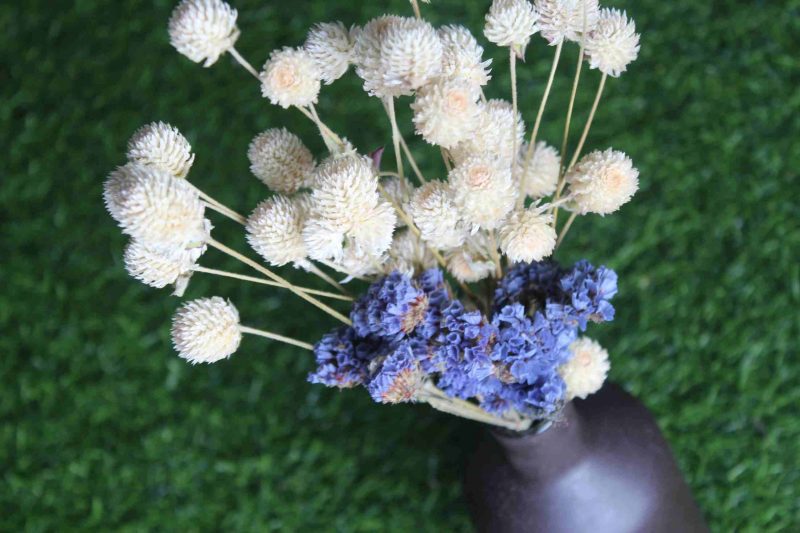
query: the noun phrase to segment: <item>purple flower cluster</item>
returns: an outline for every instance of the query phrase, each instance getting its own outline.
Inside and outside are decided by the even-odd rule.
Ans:
[[[563,403],[565,385],[557,370],[570,358],[569,346],[590,321],[599,322],[613,319],[614,310],[609,301],[617,292],[617,276],[612,270],[581,261],[568,270],[549,262],[519,264],[509,270],[496,289],[491,318],[452,299],[441,270],[431,269],[414,278],[395,272],[373,284],[351,311],[352,327],[341,328],[325,336],[315,347],[318,369],[309,376],[310,381],[338,387],[365,386],[375,401],[387,403],[412,401],[425,381],[430,380],[449,396],[465,399],[475,398],[485,410],[499,415],[511,409],[530,416],[541,417],[553,412]]]

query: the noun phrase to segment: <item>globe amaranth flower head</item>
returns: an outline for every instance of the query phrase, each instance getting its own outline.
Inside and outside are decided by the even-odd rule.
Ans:
[[[371,285],[366,294],[357,300],[352,308],[350,317],[353,322],[353,328],[360,337],[374,336],[391,341],[397,340],[410,334],[424,318],[428,304],[428,296],[410,277],[399,272],[394,272]]]
[[[237,11],[221,0],[184,0],[173,10],[168,26],[170,42],[179,52],[195,62],[203,62],[203,67],[208,67],[214,64],[221,55],[233,47],[240,33],[236,25]]]

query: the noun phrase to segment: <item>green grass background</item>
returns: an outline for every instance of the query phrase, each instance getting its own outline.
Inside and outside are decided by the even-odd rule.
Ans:
[[[136,127],[153,120],[169,121],[188,135],[198,156],[191,179],[209,194],[245,213],[267,193],[247,170],[246,145],[259,130],[285,124],[321,155],[323,147],[302,115],[276,108],[261,98],[255,82],[227,56],[209,70],[192,63],[169,47],[165,29],[173,1],[27,0],[0,4],[0,221],[0,384],[0,529],[9,531],[96,530],[329,530],[350,531],[467,530],[469,523],[459,486],[464,456],[477,428],[421,406],[386,407],[373,404],[362,390],[338,392],[304,382],[312,363],[307,353],[248,337],[230,362],[192,367],[175,357],[168,340],[169,319],[179,300],[128,279],[120,263],[124,239],[104,211],[100,199],[103,176],[123,161],[126,140]],[[579,219],[560,255],[565,262],[581,257],[612,266],[621,276],[615,323],[590,330],[612,352],[612,377],[638,395],[656,415],[714,531],[783,531],[800,525],[798,307],[800,303],[800,229],[798,224],[800,103],[800,1],[615,1],[606,3],[629,9],[643,35],[641,57],[623,77],[610,81],[588,147],[614,147],[630,154],[641,172],[641,189],[634,201],[614,216]],[[258,66],[275,47],[300,44],[310,23],[335,19],[357,24],[385,11],[411,13],[404,0],[365,2],[237,0],[242,35],[237,47]],[[334,322],[277,292],[197,275],[187,296],[220,294],[234,300],[247,323],[313,341]],[[353,75],[323,90],[318,106],[326,121],[365,151],[387,143],[388,128],[377,101],[358,92],[359,81]],[[521,108],[531,121],[553,53],[536,37],[520,70]],[[463,22],[478,35],[488,2],[435,1],[422,8],[434,23]],[[571,44],[560,69],[543,130],[545,139],[558,143],[576,51]],[[495,63],[490,96],[508,96],[507,62],[502,51],[487,48]],[[583,122],[599,76],[589,72],[577,103],[576,132]],[[245,250],[241,229],[218,218],[217,237]],[[420,159],[430,175],[443,173],[435,152],[416,140]],[[202,263],[244,272],[244,268],[209,251]],[[411,137],[406,101],[400,114]]]

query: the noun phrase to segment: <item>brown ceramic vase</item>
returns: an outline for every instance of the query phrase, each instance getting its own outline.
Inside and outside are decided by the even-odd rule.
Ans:
[[[614,384],[607,384],[602,390],[584,400],[576,400],[567,405],[560,420],[539,433],[517,434],[494,430],[486,432],[469,462],[465,478],[465,492],[475,525],[479,531],[496,533],[537,532],[557,533],[704,532],[708,529],[676,462],[652,415],[640,402]]]

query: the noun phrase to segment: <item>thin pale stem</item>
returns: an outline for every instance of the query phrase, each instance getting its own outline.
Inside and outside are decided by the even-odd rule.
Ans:
[[[285,289],[285,287],[279,283],[261,278],[257,277],[244,275],[227,271],[209,268],[197,265],[193,267],[193,271],[198,272],[251,282],[273,287]],[[345,295],[328,292],[304,287],[296,286],[297,289],[305,293],[327,298],[345,301],[353,301],[352,297]]]
[[[605,83],[608,75],[603,72],[589,116],[574,154],[571,160],[568,169],[575,165],[579,158],[587,138],[604,89]]]
[[[215,210],[243,224],[246,222],[246,218],[213,198],[195,186],[191,185],[197,192],[201,199],[210,207],[215,207]]]
[[[385,104],[391,125],[393,145],[396,161],[397,173],[402,177],[404,177],[404,173],[402,159],[402,154],[400,150],[400,136],[396,118],[394,101],[394,97],[387,97],[385,100]]]
[[[240,224],[245,225],[246,223],[246,219],[240,215],[233,213],[229,210],[212,203],[206,201],[202,203],[208,208],[219,213],[228,218]]]
[[[417,0],[410,0],[414,14],[417,19],[421,19],[421,14],[419,6]]]
[[[503,276],[503,273],[501,260],[500,256],[498,252],[498,247],[494,230],[489,233],[489,240],[490,248],[489,252],[493,262],[495,263],[496,277],[499,281]]]
[[[497,426],[517,431],[521,431],[526,429],[531,425],[531,420],[518,418],[511,420],[493,415],[480,408],[480,407],[464,400],[449,397],[436,387],[429,383],[419,397],[436,409],[446,413]]]
[[[512,104],[512,109],[514,120],[513,128],[515,129],[518,112],[518,98],[517,87],[516,64],[516,56],[513,47],[509,47],[510,74],[511,80]],[[517,136],[516,134],[512,134],[512,170],[516,170],[516,164],[518,155]]]
[[[558,249],[568,232],[577,216],[578,212],[573,212],[562,229],[558,237],[556,244],[555,249]]]
[[[560,170],[563,176],[566,158],[566,154],[568,145],[568,139],[577,91],[581,75],[583,62],[585,53],[584,48],[584,41],[582,38],[581,42],[575,74],[566,117],[562,139],[561,152],[561,159]]]
[[[239,330],[243,333],[245,333],[259,336],[291,345],[306,349],[306,350],[313,351],[313,345],[296,339],[277,334],[271,332],[240,325]]]
[[[308,109],[312,119],[316,125],[325,144],[329,152],[334,153],[338,152],[342,145],[340,140],[338,138],[334,139],[329,128],[324,125],[320,119],[313,104],[309,104]]]
[[[401,133],[398,130],[399,140],[400,144],[403,151],[406,156],[413,171],[422,185],[428,182],[420,170],[416,162],[414,157]]]
[[[539,107],[531,135],[528,147],[525,156],[523,177],[526,173],[537,143],[538,134],[543,116],[553,84],[556,71],[559,63],[563,45],[563,40],[556,47],[552,64],[547,83]],[[524,204],[525,195],[521,193],[518,199],[518,208]],[[523,186],[522,181],[519,186]]]
[[[283,278],[263,266],[240,253],[211,238],[207,242],[207,244],[239,260],[292,292],[302,299],[315,306],[346,324],[351,325],[350,319],[340,313],[312,296],[300,290]]]
[[[243,58],[237,50],[233,46],[228,51],[241,66],[243,67],[259,81],[259,84],[261,81],[259,74],[256,70],[247,60]]]
[[[314,274],[338,290],[343,294],[347,294],[347,292],[341,284],[336,281],[312,263],[305,265],[305,267],[308,271]]]
[[[440,150],[441,150],[442,158],[444,162],[444,164],[448,173],[452,170],[452,166],[450,160],[449,152],[445,148],[441,147]]]
[[[316,260],[321,264],[327,267],[336,272],[343,274],[349,278],[367,282],[371,281],[361,276],[355,276],[348,272],[340,266],[331,261],[325,260]]]

